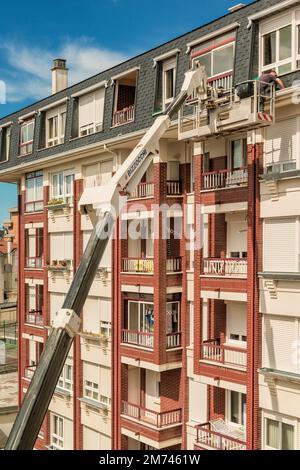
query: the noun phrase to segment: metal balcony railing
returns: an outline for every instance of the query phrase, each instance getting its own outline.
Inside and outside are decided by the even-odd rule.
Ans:
[[[181,347],[181,332],[174,332],[176,333],[171,333],[167,334],[167,350],[176,348]]]
[[[155,427],[161,429],[168,426],[177,425],[181,424],[182,420],[182,416],[181,409],[176,409],[171,411],[163,412],[157,412],[138,405],[133,404],[126,401],[122,401],[122,414],[129,417],[141,422],[146,425],[154,426]]]
[[[219,365],[237,367],[246,370],[247,360],[247,353],[246,349],[227,345],[220,345],[220,340],[216,339],[204,341],[201,345],[201,359],[213,362]]]
[[[25,378],[31,380],[35,372],[37,366],[35,365],[31,365],[33,366],[26,366],[24,370],[24,374]]]
[[[248,171],[246,167],[240,167],[242,168],[232,170],[228,169],[209,172],[202,173],[202,190],[211,190],[229,188],[236,186],[247,184],[248,180]]]
[[[37,326],[43,326],[44,324],[44,319],[42,313],[42,311],[33,311],[35,312],[30,312],[26,314],[26,323],[29,324]]]
[[[203,258],[203,270],[202,274],[208,276],[219,276],[237,278],[247,278],[247,259],[239,258]]]
[[[154,268],[154,262],[153,258],[140,259],[138,258],[123,258],[122,263],[122,271],[125,272],[136,273],[153,274]]]
[[[170,196],[182,195],[181,181],[177,180],[168,180],[167,183],[167,195]]]

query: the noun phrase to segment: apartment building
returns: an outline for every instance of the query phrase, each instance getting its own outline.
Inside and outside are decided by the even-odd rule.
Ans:
[[[0,323],[5,322],[17,322],[17,293],[18,271],[18,208],[13,208],[9,210],[9,219],[3,222],[3,228],[0,232]]]
[[[82,328],[71,349],[36,444],[36,449],[219,449],[226,450],[257,449],[300,449],[300,417],[298,403],[300,395],[299,344],[299,298],[300,294],[299,239],[300,112],[299,107],[300,1],[261,0],[246,6],[236,6],[225,16],[69,88],[65,60],[54,60],[51,96],[0,120],[0,181],[16,181],[19,186],[19,313],[20,329],[19,376],[20,404],[32,377],[47,338],[53,315],[61,306],[92,229],[90,219],[78,211],[78,202],[84,188],[106,184],[156,118],[179,92],[185,73],[195,60],[206,66],[209,84],[226,92],[239,83],[255,78],[263,71],[275,68],[287,87],[276,93],[275,106],[276,121],[250,123],[248,116],[237,116],[234,124],[200,138],[201,120],[193,119],[196,98],[191,96],[186,105],[190,125],[174,122],[159,143],[159,151],[137,188],[130,196],[100,265],[82,314]],[[182,232],[196,237],[188,243]],[[163,237],[165,220],[169,237]],[[156,207],[164,205],[164,216]]]

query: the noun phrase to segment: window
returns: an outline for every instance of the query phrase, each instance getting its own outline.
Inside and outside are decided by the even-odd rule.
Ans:
[[[44,322],[43,316],[44,294],[44,286],[40,284],[35,285],[31,285],[25,282],[25,323],[38,326],[43,326]]]
[[[278,421],[274,419],[266,418],[265,421],[265,444],[266,448],[272,449],[283,450],[295,450],[294,440],[295,442],[294,431],[294,426],[288,422],[284,422],[284,420]]]
[[[89,188],[93,187],[107,184],[110,180],[112,176],[113,168],[113,164],[112,160],[106,160],[108,161],[99,162],[86,166],[84,170],[84,184],[85,188]]]
[[[294,10],[287,13],[282,14],[271,19],[267,19],[260,24],[260,62],[262,71],[266,71],[272,68],[276,68],[278,75],[288,73],[300,67],[300,10]]]
[[[132,301],[128,301],[127,324],[127,329],[134,331],[139,331],[151,333],[154,331],[154,307],[153,303],[147,303]]]
[[[54,110],[48,111],[46,115],[46,131],[47,139],[46,137],[47,147],[54,146],[64,142],[64,137],[65,133],[66,117],[66,108],[59,108]]]
[[[52,424],[53,428],[52,435],[52,445],[53,445],[58,448],[63,448],[64,446],[64,419],[61,417],[57,415],[52,415],[53,419],[53,423]]]
[[[213,82],[217,85],[226,89],[232,88],[232,76],[234,60],[236,33],[233,31],[228,34],[215,38],[200,45],[201,49],[197,47],[193,50],[191,55],[192,61],[196,60],[200,62],[200,64],[205,66],[209,80],[209,82]]]
[[[79,136],[86,136],[92,134],[96,132],[102,131],[103,127],[104,106],[105,92],[105,88],[100,88],[94,92],[83,96],[79,97]]]
[[[295,170],[299,165],[299,150],[300,146],[299,135],[299,131],[300,125],[299,118],[293,118],[280,121],[274,125],[265,130],[264,164],[267,173],[277,173]]]
[[[74,170],[67,170],[62,172],[53,174],[52,177],[52,182],[51,195],[53,199],[64,199],[68,203],[72,202],[73,192]]]
[[[247,167],[247,139],[236,139],[230,141],[230,145],[231,165],[231,169],[236,170]]]
[[[42,211],[43,209],[43,171],[37,171],[30,173],[26,174],[25,181],[26,190],[25,195],[25,212],[29,212]]]
[[[34,269],[43,269],[43,227],[39,228],[35,228],[25,229],[25,268]]]
[[[172,59],[163,63],[163,99],[164,107],[168,107],[166,106],[171,103],[175,96],[176,76],[176,59]]]
[[[32,153],[33,149],[33,148],[34,126],[35,122],[33,119],[22,124],[21,125],[20,147],[20,155],[23,156]]]
[[[177,57],[174,57],[163,62],[157,62],[156,67],[157,72],[156,77],[156,88],[154,110],[155,113],[162,112],[172,101],[175,96],[176,79],[177,71]]]
[[[10,148],[11,134],[11,127],[9,126],[1,129],[0,130],[0,148],[1,152],[0,159],[0,163],[2,163],[8,161],[9,157]]]
[[[137,71],[134,71],[116,80],[115,86],[114,105],[113,120],[112,125],[117,126],[125,124],[134,121],[134,112],[136,93],[137,75]]]
[[[245,426],[246,422],[246,396],[245,394],[233,391],[228,391],[228,418],[229,422],[238,425]]]
[[[299,240],[299,218],[283,218],[264,219],[264,234],[263,238],[264,258],[264,271],[269,272],[299,272],[299,257],[300,253]]]
[[[84,362],[83,365],[83,383],[84,381],[83,389],[83,393],[85,398],[96,401],[106,406],[109,406],[111,402],[111,373],[110,369],[105,367],[99,366],[95,364]]]
[[[166,333],[168,334],[175,333],[180,331],[180,302],[176,301],[178,302],[167,302],[166,313]]]
[[[94,334],[101,335],[103,339],[108,339],[111,334],[111,300],[107,298],[97,297],[88,296],[86,300],[85,304],[83,308],[83,323],[82,328],[83,332]]]
[[[64,390],[68,391],[72,391],[73,383],[73,379],[72,375],[73,373],[73,369],[71,365],[67,364],[66,363],[62,371],[62,372],[58,381],[58,387]]]
[[[62,261],[66,261],[66,267],[70,267],[72,265],[73,255],[73,232],[59,232],[57,233],[50,233],[50,255],[51,263],[55,266],[55,262]]]

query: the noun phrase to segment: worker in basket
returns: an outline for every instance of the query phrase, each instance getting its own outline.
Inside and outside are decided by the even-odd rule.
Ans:
[[[273,86],[277,89],[277,85],[280,89],[282,89],[286,88],[282,80],[278,78],[277,72],[276,69],[271,69],[270,71],[262,73],[259,78],[259,88],[258,90],[260,95],[259,100],[259,110],[257,111],[264,112],[265,103],[266,99],[270,96],[270,87]]]

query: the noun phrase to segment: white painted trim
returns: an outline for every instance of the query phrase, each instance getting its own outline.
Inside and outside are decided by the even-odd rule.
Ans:
[[[23,340],[24,339],[32,340],[39,343],[44,343],[44,338],[39,336],[32,335],[25,333],[23,333],[22,336]]]
[[[33,111],[22,116],[18,118],[19,123],[21,123],[31,118],[34,119],[35,115],[39,112],[36,110]]]
[[[60,100],[50,104],[38,109],[38,112],[41,112],[49,110],[53,108],[59,107],[61,105],[65,103],[69,100],[69,97],[65,97]]]
[[[14,122],[10,121],[8,122],[7,122],[3,124],[0,125],[0,130],[8,127],[12,125],[13,123]]]
[[[206,291],[202,290],[200,293],[200,298],[207,300],[208,299],[214,299],[225,300],[242,302],[246,302],[247,300],[247,295],[248,294],[244,293],[217,291]]]
[[[154,292],[154,287],[148,286],[150,287],[144,286],[128,285],[122,284],[121,289],[122,292],[142,293],[147,294],[153,294]]]
[[[114,81],[120,78],[124,77],[129,74],[140,70],[140,66],[135,66],[137,67],[134,67],[121,73],[115,75],[111,77],[111,80]]]
[[[213,38],[226,33],[230,31],[239,27],[241,23],[235,22],[228,25],[226,26],[206,35],[202,37],[187,43],[187,49],[186,54],[189,54],[192,47],[207,41]]]
[[[181,49],[177,48],[169,51],[154,58],[153,57],[153,62],[154,62],[153,66],[156,67],[157,63],[163,61],[172,57],[181,52]]]
[[[286,0],[269,8],[262,10],[262,11],[255,14],[249,16],[248,18],[249,22],[247,27],[250,28],[253,21],[263,18],[277,12],[281,9],[283,9],[296,4],[300,3],[299,0]]]
[[[76,98],[87,94],[98,89],[103,87],[107,88],[108,84],[108,80],[104,80],[102,81],[75,93],[74,92],[71,96],[71,98]]]

